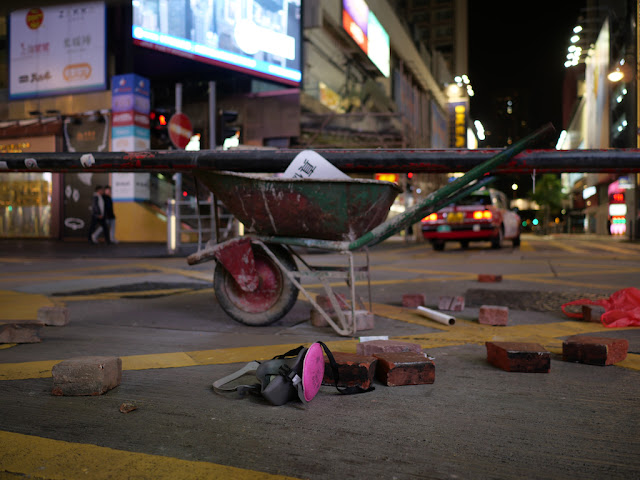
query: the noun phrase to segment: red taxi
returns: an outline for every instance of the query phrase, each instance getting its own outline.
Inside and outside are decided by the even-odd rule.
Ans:
[[[434,250],[443,250],[447,241],[459,241],[463,249],[468,247],[470,241],[490,241],[492,248],[500,248],[504,239],[511,240],[514,247],[520,246],[520,230],[521,220],[518,214],[510,210],[507,197],[502,192],[492,189],[483,188],[454,203],[422,219],[422,229],[423,237],[431,242]]]

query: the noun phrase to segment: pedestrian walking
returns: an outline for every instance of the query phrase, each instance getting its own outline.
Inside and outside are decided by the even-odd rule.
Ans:
[[[108,234],[108,228],[105,219],[105,205],[103,196],[104,190],[103,186],[98,185],[95,189],[93,196],[91,210],[91,221],[88,234],[88,238],[90,243],[96,244],[101,233],[104,233],[105,241],[108,245],[110,241]]]
[[[116,219],[113,208],[113,202],[111,194],[111,187],[108,185],[104,187],[104,192],[102,196],[104,201],[104,213],[106,224],[108,228],[109,238],[111,243],[117,243],[115,236],[115,221]]]

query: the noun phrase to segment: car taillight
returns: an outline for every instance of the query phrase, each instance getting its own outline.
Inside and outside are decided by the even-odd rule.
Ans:
[[[428,222],[430,222],[437,221],[438,217],[438,215],[437,213],[433,213],[423,218],[423,221]]]
[[[489,210],[484,210],[480,211],[474,211],[473,214],[473,218],[476,220],[483,220],[481,219],[487,220],[491,220],[492,218],[492,212]]]

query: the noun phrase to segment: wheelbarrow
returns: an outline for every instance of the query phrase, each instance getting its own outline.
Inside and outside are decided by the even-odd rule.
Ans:
[[[219,171],[198,171],[194,174],[219,198],[231,213],[239,219],[251,233],[219,244],[210,243],[187,258],[190,265],[216,260],[213,283],[215,294],[223,310],[236,321],[253,326],[268,325],[280,319],[293,308],[300,292],[339,335],[354,336],[357,330],[356,307],[365,308],[354,290],[356,281],[365,278],[369,281],[369,303],[371,298],[368,249],[405,229],[430,214],[488,184],[493,179],[487,176],[491,171],[552,130],[549,124],[470,170],[463,176],[437,190],[403,213],[386,220],[389,208],[401,190],[395,183],[364,179],[330,180],[279,178]],[[342,253],[348,258],[347,266],[316,266],[308,264],[292,247],[307,247]],[[302,278],[310,278],[322,284],[333,310],[334,316],[315,301],[315,297],[301,285]],[[349,298],[346,302],[334,292],[330,282],[343,279],[349,289]],[[365,251],[367,264],[357,266],[353,254],[357,251]]]

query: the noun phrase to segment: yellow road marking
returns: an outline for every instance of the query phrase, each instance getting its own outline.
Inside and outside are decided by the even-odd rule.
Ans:
[[[635,370],[640,370],[640,354],[627,354],[626,359],[615,365]]]
[[[634,267],[623,267],[623,266],[612,268],[608,265],[602,265],[596,269],[590,270],[563,271],[558,273],[559,276],[569,276],[582,275],[586,276],[597,275],[605,275],[610,274],[614,275],[624,273],[636,273],[640,272],[640,268]],[[524,273],[520,275],[532,276],[536,276],[540,277],[554,275],[551,273],[546,272],[542,273]],[[553,264],[554,268],[565,267],[569,267],[569,265],[557,264]],[[573,267],[580,268],[576,265],[573,265]],[[586,267],[583,263],[582,268]],[[590,268],[595,266],[589,265]]]
[[[527,252],[531,252],[535,251],[535,248],[529,242],[525,241],[521,241],[520,248],[519,246],[520,251]]]
[[[141,272],[122,274],[123,273],[93,275],[68,275],[44,271],[46,272],[38,272],[37,277],[33,276],[28,278],[29,284],[43,283],[55,281],[56,282],[71,280],[94,279],[100,279],[121,278],[125,276],[129,278],[147,276],[157,274],[157,272]],[[0,282],[13,282],[20,281],[20,276],[18,273],[15,277],[0,278]],[[34,275],[31,271],[29,275]]]
[[[3,308],[0,308],[0,321],[25,320],[33,320],[37,318],[37,313],[38,309],[44,306],[52,306],[56,303],[44,295],[17,292],[4,290],[0,290],[0,304]]]
[[[174,368],[220,364],[239,363],[247,363],[254,360],[266,360],[298,347],[300,343],[294,344],[242,347],[212,350],[127,356],[121,356],[123,370],[142,370],[160,368]],[[51,370],[54,365],[62,361],[62,359],[44,361],[0,364],[0,380],[15,380],[51,377]],[[340,341],[324,342],[329,346],[344,351],[355,353],[356,349],[356,340],[349,339]]]
[[[381,266],[376,266],[372,268],[372,271],[394,271],[401,272],[418,273],[434,275],[447,276],[466,277],[470,277],[477,278],[476,274],[465,272],[446,271],[434,270],[423,269],[409,268],[397,267]]]
[[[584,282],[566,280],[558,278],[541,278],[534,276],[525,274],[519,275],[510,275],[504,275],[505,279],[525,282],[538,283],[557,285],[575,286],[606,290],[610,290],[616,288],[612,283],[605,284],[599,284]]]
[[[152,478],[157,480],[192,479],[285,480],[294,478],[201,461],[190,461],[156,455],[132,452],[86,444],[75,443],[3,431],[0,431],[1,470],[17,475],[43,479],[61,479],[70,480],[90,478],[96,480],[119,478]]]
[[[588,251],[580,248],[575,247],[568,243],[560,241],[552,240],[546,240],[541,242],[544,244],[550,245],[559,249],[571,252],[571,253],[584,254],[588,253]]]
[[[174,274],[196,279],[203,280],[211,282],[213,278],[213,270],[206,272],[195,270],[176,268],[168,267],[164,267],[156,265],[148,264],[141,264],[140,266],[160,272],[168,274]]]
[[[482,344],[487,341],[519,341],[539,343],[544,347],[555,353],[561,353],[561,342],[560,338],[578,334],[603,332],[612,330],[600,324],[570,321],[538,325],[520,325],[500,327],[481,325],[473,321],[457,319],[455,326],[446,326],[425,318],[409,309],[379,304],[375,304],[372,309],[375,314],[398,320],[422,325],[440,330],[438,332],[393,338],[418,343],[424,348],[435,348],[473,343]],[[123,370],[143,370],[157,368],[175,368],[219,364],[240,363],[268,359],[297,347],[300,344],[287,344],[250,347],[244,347],[186,352],[128,356],[122,356]],[[0,380],[13,380],[51,377],[51,367],[62,360],[0,364]],[[326,342],[330,349],[354,353],[356,349],[357,339],[346,339]],[[629,354],[626,361],[616,365],[640,371],[640,355]],[[628,330],[634,328],[630,327],[616,330]]]
[[[103,300],[113,300],[132,297],[145,297],[155,295],[169,295],[186,293],[190,293],[200,289],[184,288],[177,289],[163,289],[139,291],[106,292],[89,295],[72,295],[55,297],[65,302],[76,301]]]
[[[605,242],[597,242],[589,243],[588,245],[594,248],[600,249],[611,252],[616,253],[621,253],[627,255],[637,255],[638,252],[633,251],[633,249],[609,244],[606,240]],[[587,245],[586,243],[582,242],[581,245]]]

